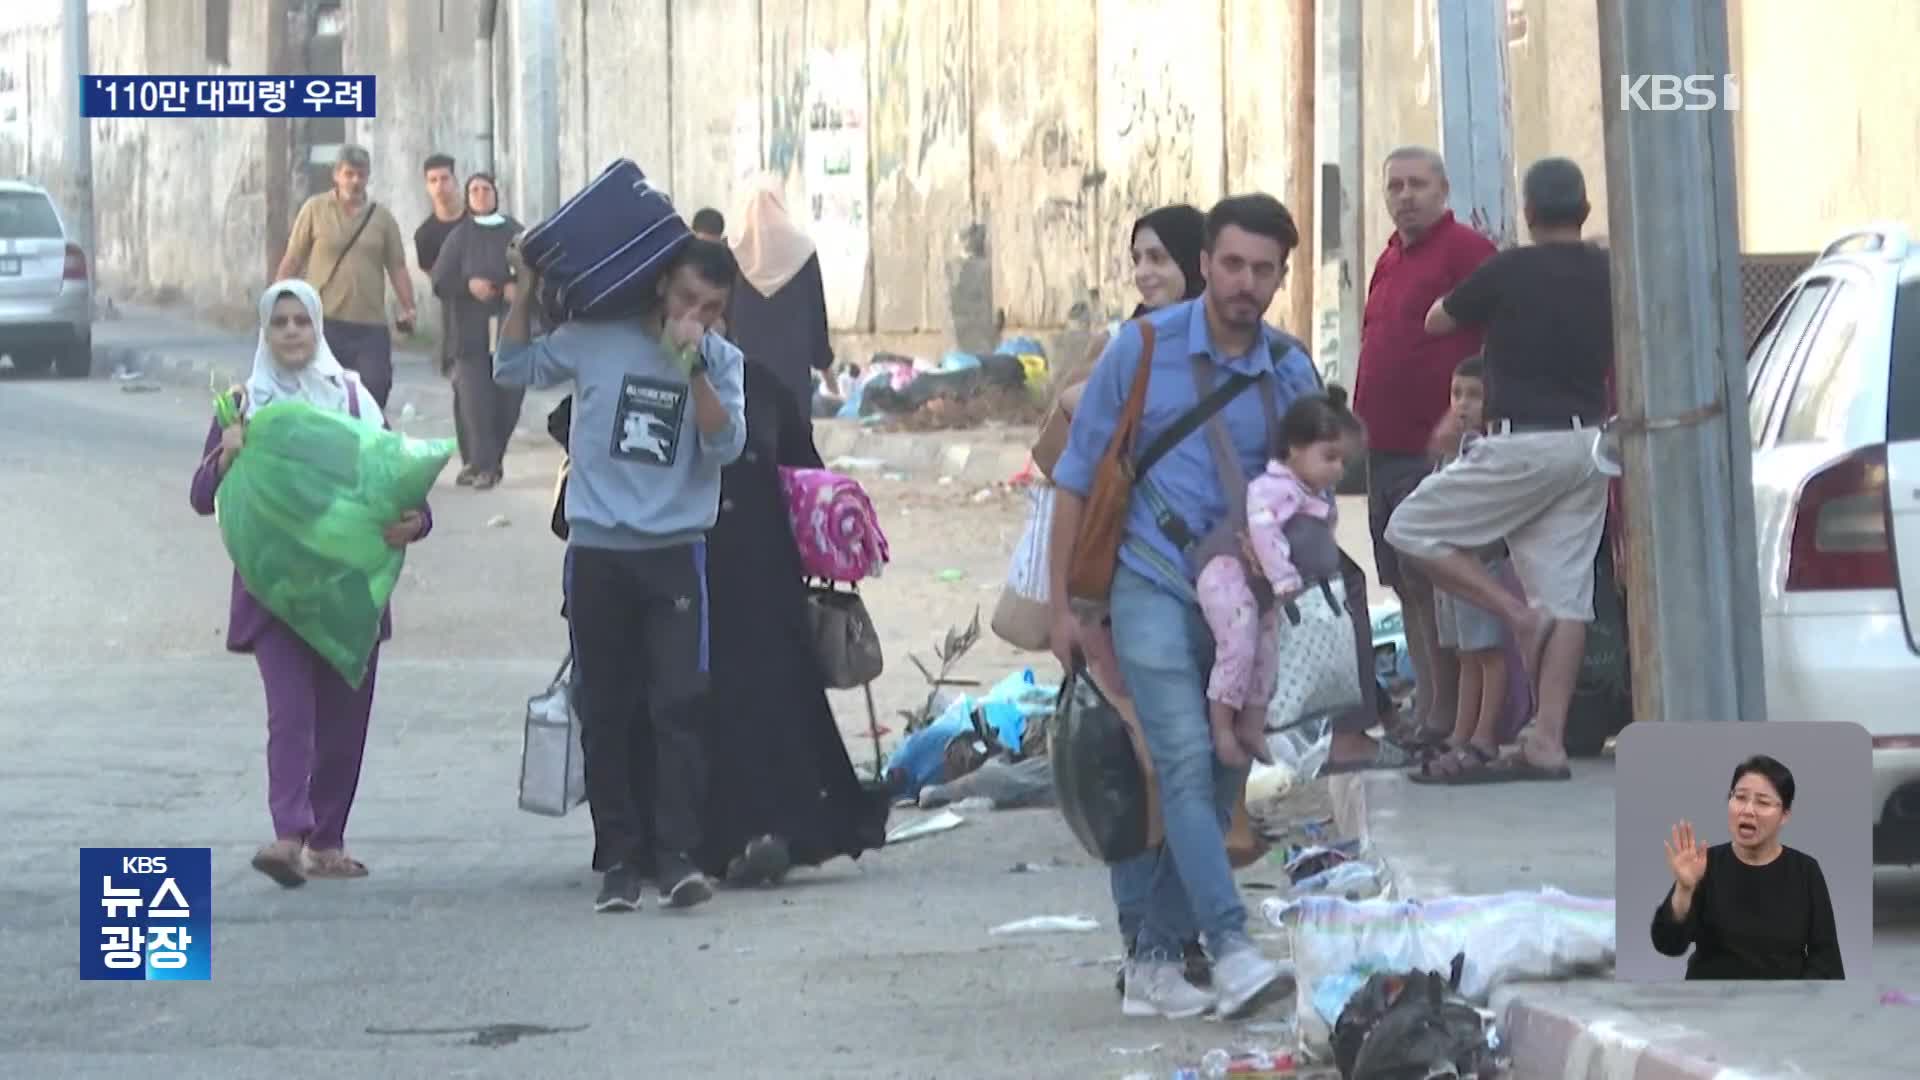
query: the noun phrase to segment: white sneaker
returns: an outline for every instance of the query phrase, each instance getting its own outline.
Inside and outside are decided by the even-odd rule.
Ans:
[[[1189,983],[1185,978],[1183,965],[1179,962],[1154,962],[1136,961],[1127,968],[1123,1001],[1123,1015],[1130,1017],[1162,1017],[1170,1019],[1187,1019],[1199,1016],[1214,1005],[1213,996]]]
[[[1236,1019],[1256,1007],[1275,991],[1291,992],[1294,980],[1287,976],[1281,965],[1261,954],[1257,948],[1250,946],[1234,950],[1215,959],[1213,974],[1214,987],[1218,995],[1216,1009],[1222,1019]]]

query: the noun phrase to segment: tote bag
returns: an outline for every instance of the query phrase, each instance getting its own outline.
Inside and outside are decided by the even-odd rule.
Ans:
[[[1359,706],[1364,702],[1352,620],[1348,611],[1344,580],[1327,579],[1312,583],[1279,606],[1275,639],[1277,682],[1268,710],[1267,732],[1276,733]]]

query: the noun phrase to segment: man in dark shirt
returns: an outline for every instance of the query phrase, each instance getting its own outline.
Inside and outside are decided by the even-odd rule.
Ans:
[[[442,152],[427,157],[423,165],[424,180],[432,211],[415,231],[414,241],[419,269],[430,279],[440,252],[454,229],[466,219],[464,199],[455,175],[456,160]],[[450,375],[453,368],[452,342],[454,337],[449,304],[442,300],[441,305],[441,330],[436,357],[437,367],[441,374]],[[459,479],[463,485],[472,481],[468,434],[456,399],[454,414],[457,441],[463,466]]]
[[[1515,755],[1467,772],[1472,781],[1570,778],[1564,746],[1566,717],[1593,615],[1594,563],[1607,512],[1607,476],[1600,471],[1595,450],[1607,415],[1613,350],[1609,256],[1580,235],[1590,209],[1580,168],[1563,157],[1538,161],[1527,173],[1522,188],[1532,245],[1501,251],[1432,307],[1425,324],[1429,334],[1451,334],[1463,326],[1485,326],[1488,436],[1402,501],[1386,528],[1386,540],[1444,590],[1501,617],[1513,633],[1536,687],[1537,712]],[[1528,600],[1517,600],[1472,557],[1473,550],[1504,539]],[[1436,445],[1460,445],[1450,418],[1435,433]]]
[[[1451,378],[1461,362],[1482,349],[1481,328],[1470,325],[1440,337],[1425,333],[1424,320],[1431,306],[1495,254],[1494,244],[1472,228],[1457,221],[1448,207],[1449,187],[1444,161],[1437,152],[1421,147],[1401,147],[1387,156],[1382,187],[1396,228],[1377,261],[1367,291],[1353,409],[1367,427],[1369,521],[1378,578],[1400,598],[1418,692],[1408,732],[1419,732],[1418,745],[1439,744],[1455,728],[1458,664],[1454,651],[1440,646],[1433,586],[1419,574],[1406,574],[1383,532],[1396,507],[1434,470],[1427,442],[1450,404]]]
[[[718,243],[726,243],[725,236],[726,223],[723,215],[716,209],[710,207],[699,210],[691,219],[690,231],[698,238]]]

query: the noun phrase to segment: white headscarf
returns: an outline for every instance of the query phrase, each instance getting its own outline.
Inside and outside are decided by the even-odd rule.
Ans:
[[[347,371],[334,356],[324,336],[321,301],[312,286],[303,280],[289,279],[270,284],[257,303],[260,327],[251,374],[246,383],[246,415],[250,418],[260,408],[275,401],[300,400],[318,408],[351,413],[348,388],[351,382],[361,420],[380,427],[385,423],[377,403],[352,372]],[[311,320],[317,346],[312,361],[297,371],[289,371],[279,365],[269,342],[271,311],[282,294],[289,294],[300,301]]]

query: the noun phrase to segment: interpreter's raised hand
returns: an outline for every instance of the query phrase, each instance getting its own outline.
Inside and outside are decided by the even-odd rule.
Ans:
[[[1707,863],[1707,852],[1705,847],[1698,842],[1693,827],[1689,822],[1682,821],[1672,827],[1671,834],[1665,845],[1667,861],[1677,887],[1690,892],[1697,888],[1706,871]]]
[[[424,514],[417,510],[408,510],[400,519],[386,527],[384,534],[387,543],[392,547],[401,548],[419,539],[425,524]]]

